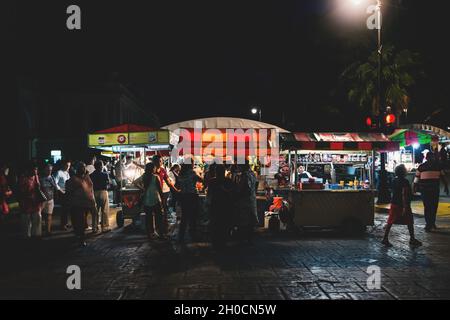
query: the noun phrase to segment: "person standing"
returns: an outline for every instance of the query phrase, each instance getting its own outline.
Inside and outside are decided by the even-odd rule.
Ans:
[[[95,170],[95,166],[96,158],[95,156],[91,156],[88,160],[87,162],[86,169],[89,175],[91,175]]]
[[[45,231],[47,235],[51,235],[52,231],[52,221],[54,206],[54,197],[57,190],[57,186],[55,181],[51,174],[53,169],[52,165],[48,164],[43,168],[42,173],[40,177],[40,181],[41,189],[45,195],[47,199],[43,205],[42,214],[45,225],[46,230]]]
[[[442,143],[441,145],[441,149],[439,152],[440,161],[442,165],[443,169],[448,169],[450,168],[449,165],[450,158],[449,157],[448,147],[446,144]]]
[[[430,232],[437,229],[436,222],[437,208],[438,210],[440,191],[440,181],[443,181],[445,187],[445,191],[449,196],[449,190],[447,182],[445,179],[445,175],[433,152],[428,152],[426,155],[426,162],[420,165],[417,170],[414,182],[414,190],[415,192],[419,191],[421,193],[424,206],[424,211],[426,224],[425,231]]]
[[[9,207],[7,201],[7,200],[12,194],[12,192],[8,182],[9,168],[6,164],[0,164],[0,219],[4,219],[2,218],[9,214]]]
[[[124,181],[124,171],[123,173],[124,167],[123,169],[125,159],[125,155],[121,155],[117,161],[115,163],[113,169],[113,175],[115,179],[116,183],[115,182],[116,188],[115,186],[114,201],[113,199],[114,204],[118,204],[121,202],[120,195],[120,189],[124,187],[125,186]]]
[[[297,172],[298,170],[298,181],[301,181],[301,179],[308,179],[312,178],[312,176],[308,171],[307,172],[303,166],[299,166]]]
[[[406,178],[407,170],[405,166],[402,164],[395,167],[395,173],[396,177],[393,183],[393,192],[389,215],[382,244],[388,247],[392,247],[392,245],[389,241],[389,234],[393,224],[402,225],[406,225],[408,228],[410,236],[410,245],[415,246],[420,246],[423,244],[415,238],[414,231],[414,217],[411,208],[412,192],[410,184]]]
[[[75,234],[81,246],[86,246],[85,237],[86,216],[90,212],[93,216],[97,214],[95,206],[96,206],[92,181],[87,173],[85,164],[81,162],[77,164],[76,170],[76,174],[69,179],[66,184],[66,191],[67,201],[70,211]]]
[[[19,179],[19,205],[21,212],[24,238],[39,237],[42,235],[42,228],[41,211],[43,206],[43,202],[39,195],[40,184],[39,182],[37,165],[31,163],[27,168],[24,174]]]
[[[110,181],[108,173],[103,170],[103,163],[100,159],[94,163],[95,168],[94,172],[90,174],[90,179],[92,180],[94,193],[97,209],[97,216],[94,220],[98,221],[101,220],[101,229],[103,233],[110,231],[109,226],[109,201],[108,186],[110,185]],[[96,226],[93,221],[94,232],[97,227],[98,230],[98,222]]]
[[[189,159],[184,163],[182,164],[180,174],[178,180],[179,181],[181,210],[181,219],[178,236],[178,242],[183,243],[186,229],[188,224],[191,237],[193,241],[197,241],[196,226],[199,207],[199,198],[196,186],[196,182],[202,182],[203,179],[194,171],[193,164],[193,159]]]
[[[245,165],[241,165],[241,174],[237,184],[237,195],[236,193],[238,212],[237,224],[241,241],[245,240],[250,242],[253,234],[253,228],[258,224],[257,211],[256,190],[257,180],[255,175],[251,169],[249,163],[246,161]]]
[[[230,180],[225,178],[225,166],[217,163],[214,167],[215,171],[214,176],[209,183],[207,193],[207,203],[209,203],[209,209],[210,223],[209,227],[210,231],[212,245],[218,249],[222,249],[226,246],[226,242],[232,227],[230,216],[234,209],[232,200],[233,188],[233,184]]]
[[[161,185],[162,195],[162,203],[161,201],[162,209],[162,223],[164,227],[163,229],[163,233],[161,236],[165,237],[167,235],[168,227],[168,200],[170,193],[171,189],[177,191],[177,189],[174,185],[174,183],[170,180],[166,170],[165,170],[161,156],[156,155],[152,157],[152,161],[155,167],[155,173],[159,176]]]
[[[61,169],[57,171],[54,177],[57,187],[58,192],[57,193],[61,207],[61,229],[66,230],[70,229],[69,220],[69,210],[67,205],[67,201],[65,193],[66,186],[66,182],[70,179],[70,175],[69,171],[71,167],[71,161],[63,161]]]
[[[145,168],[145,172],[142,178],[142,182],[144,191],[143,198],[143,203],[144,211],[146,214],[146,228],[148,237],[151,239],[158,237],[163,240],[164,228],[162,219],[161,206],[162,192],[160,178],[156,173],[156,169],[154,164],[150,162],[146,164]],[[156,235],[155,232],[155,225],[156,227]]]
[[[174,164],[171,168],[168,174],[170,180],[176,188],[178,185],[178,179],[181,168],[179,164]],[[170,204],[168,204],[168,206],[173,208],[174,212],[176,209],[178,201],[178,193],[173,190],[171,190],[170,199]]]

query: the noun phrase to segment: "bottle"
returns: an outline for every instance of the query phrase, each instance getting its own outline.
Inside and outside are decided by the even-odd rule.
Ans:
[[[355,176],[354,183],[354,189],[358,189],[358,181],[356,177]]]
[[[329,190],[329,185],[328,178],[325,183],[325,190]]]

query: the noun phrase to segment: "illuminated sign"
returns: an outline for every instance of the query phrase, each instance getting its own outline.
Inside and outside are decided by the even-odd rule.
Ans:
[[[114,146],[127,145],[150,145],[154,144],[161,145],[169,145],[169,131],[162,131],[142,132],[118,133],[96,134],[92,134],[88,135],[88,143],[90,147]]]
[[[169,131],[155,131],[151,132],[133,132],[129,133],[129,144],[131,145],[150,144],[169,144]]]

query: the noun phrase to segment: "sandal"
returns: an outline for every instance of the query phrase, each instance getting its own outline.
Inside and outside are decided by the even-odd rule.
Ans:
[[[422,242],[420,242],[420,241],[416,239],[413,239],[409,241],[410,245],[417,247],[422,246]]]
[[[384,240],[380,243],[387,247],[393,247],[393,245],[388,241],[390,240]]]

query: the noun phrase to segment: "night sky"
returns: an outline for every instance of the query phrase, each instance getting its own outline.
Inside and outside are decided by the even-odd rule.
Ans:
[[[287,128],[302,131],[318,129],[325,130],[342,130],[359,129],[363,123],[363,115],[353,112],[338,78],[341,73],[352,61],[364,59],[376,46],[376,33],[365,28],[365,16],[362,11],[359,19],[343,22],[337,19],[340,5],[348,0],[242,1],[129,1],[19,1],[2,8],[2,20],[6,22],[6,51],[9,63],[2,76],[3,88],[14,90],[13,78],[25,75],[43,82],[56,82],[68,83],[75,88],[83,83],[106,80],[115,72],[121,81],[142,99],[146,106],[158,115],[162,124],[202,117],[221,115],[251,118],[250,107],[254,103],[262,106],[263,121],[280,124],[284,113]],[[448,114],[450,99],[448,87],[449,53],[447,42],[449,31],[445,1],[391,0],[385,8],[385,42],[394,44],[398,49],[408,49],[421,53],[425,75],[412,90],[411,122],[422,122],[433,109],[446,108]],[[82,30],[76,32],[65,29],[65,8],[70,4],[78,4],[82,10]],[[9,93],[4,104],[14,105],[14,97]]]

